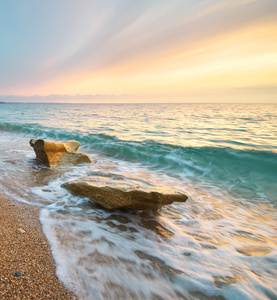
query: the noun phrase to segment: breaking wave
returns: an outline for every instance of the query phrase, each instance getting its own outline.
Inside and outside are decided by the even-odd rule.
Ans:
[[[270,199],[274,205],[277,199],[277,188],[276,184],[277,180],[277,153],[271,151],[267,151],[250,149],[243,150],[231,148],[211,147],[186,147],[156,142],[152,140],[136,141],[121,140],[115,136],[102,133],[95,134],[76,132],[69,132],[55,128],[45,127],[38,124],[22,124],[0,123],[0,130],[24,133],[32,137],[59,140],[78,140],[88,153],[96,153],[106,156],[143,165],[161,173],[184,180],[189,180],[206,185],[224,187],[231,195],[253,200]]]

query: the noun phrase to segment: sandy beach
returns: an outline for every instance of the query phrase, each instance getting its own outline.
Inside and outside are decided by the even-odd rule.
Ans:
[[[76,299],[78,298],[65,288],[56,275],[56,268],[48,242],[43,233],[41,227],[39,220],[39,208],[34,206],[24,204],[8,198],[0,191],[0,222],[1,226],[0,237],[0,299]]]

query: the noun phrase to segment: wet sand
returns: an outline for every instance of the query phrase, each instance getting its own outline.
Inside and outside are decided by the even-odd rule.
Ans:
[[[56,274],[56,268],[48,242],[43,233],[39,219],[39,208],[18,202],[7,197],[0,191],[0,299],[77,299],[77,297],[62,285]]]

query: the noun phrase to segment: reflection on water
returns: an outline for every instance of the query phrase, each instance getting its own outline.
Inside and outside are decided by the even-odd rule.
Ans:
[[[136,141],[150,140],[173,145],[197,147],[212,146],[218,144],[222,147],[232,147],[238,149],[264,149],[276,151],[277,142],[276,115],[276,105],[264,104],[167,104],[131,104],[127,105],[113,104],[65,104],[37,103],[31,104],[25,103],[6,104],[0,108],[5,119],[14,124],[20,123],[25,125],[28,133],[28,124],[45,126],[50,132],[49,128],[77,133],[76,137],[82,134],[104,134],[112,138],[115,136],[121,140]]]
[[[244,255],[249,256],[263,256],[272,252],[274,250],[268,247],[256,246],[247,246],[249,247],[240,248],[242,249],[237,249],[238,252]]]
[[[230,276],[213,276],[215,284],[217,287],[221,288],[225,285],[229,285],[236,284],[238,280],[239,281],[244,281],[246,284],[247,282],[244,277],[242,277],[236,274],[234,274]]]

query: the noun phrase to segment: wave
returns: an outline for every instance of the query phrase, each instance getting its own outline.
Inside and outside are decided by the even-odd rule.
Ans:
[[[277,202],[277,154],[273,152],[252,150],[239,150],[231,148],[207,147],[185,147],[159,143],[154,141],[134,142],[117,140],[119,139],[109,137],[107,140],[94,142],[92,147],[106,155],[129,161],[140,163],[158,171],[160,173],[179,178],[186,182],[187,180],[211,186],[218,186],[222,187],[233,196],[254,200],[268,199],[272,203]]]
[[[121,140],[115,136],[102,133],[95,134],[76,132],[70,132],[48,127],[44,127],[38,124],[22,124],[0,123],[0,130],[5,131],[19,132],[30,135],[30,137],[59,140],[77,140],[90,152],[96,152],[102,155],[134,163],[138,163],[155,171],[161,174],[165,174],[183,180],[184,182],[191,181],[208,186],[216,186],[224,189],[230,194],[236,197],[241,197],[253,200],[258,200],[267,199],[273,204],[277,202],[277,153],[269,151],[255,150],[240,150],[231,148],[209,147],[185,147],[162,143],[152,140],[146,140],[142,142]]]

